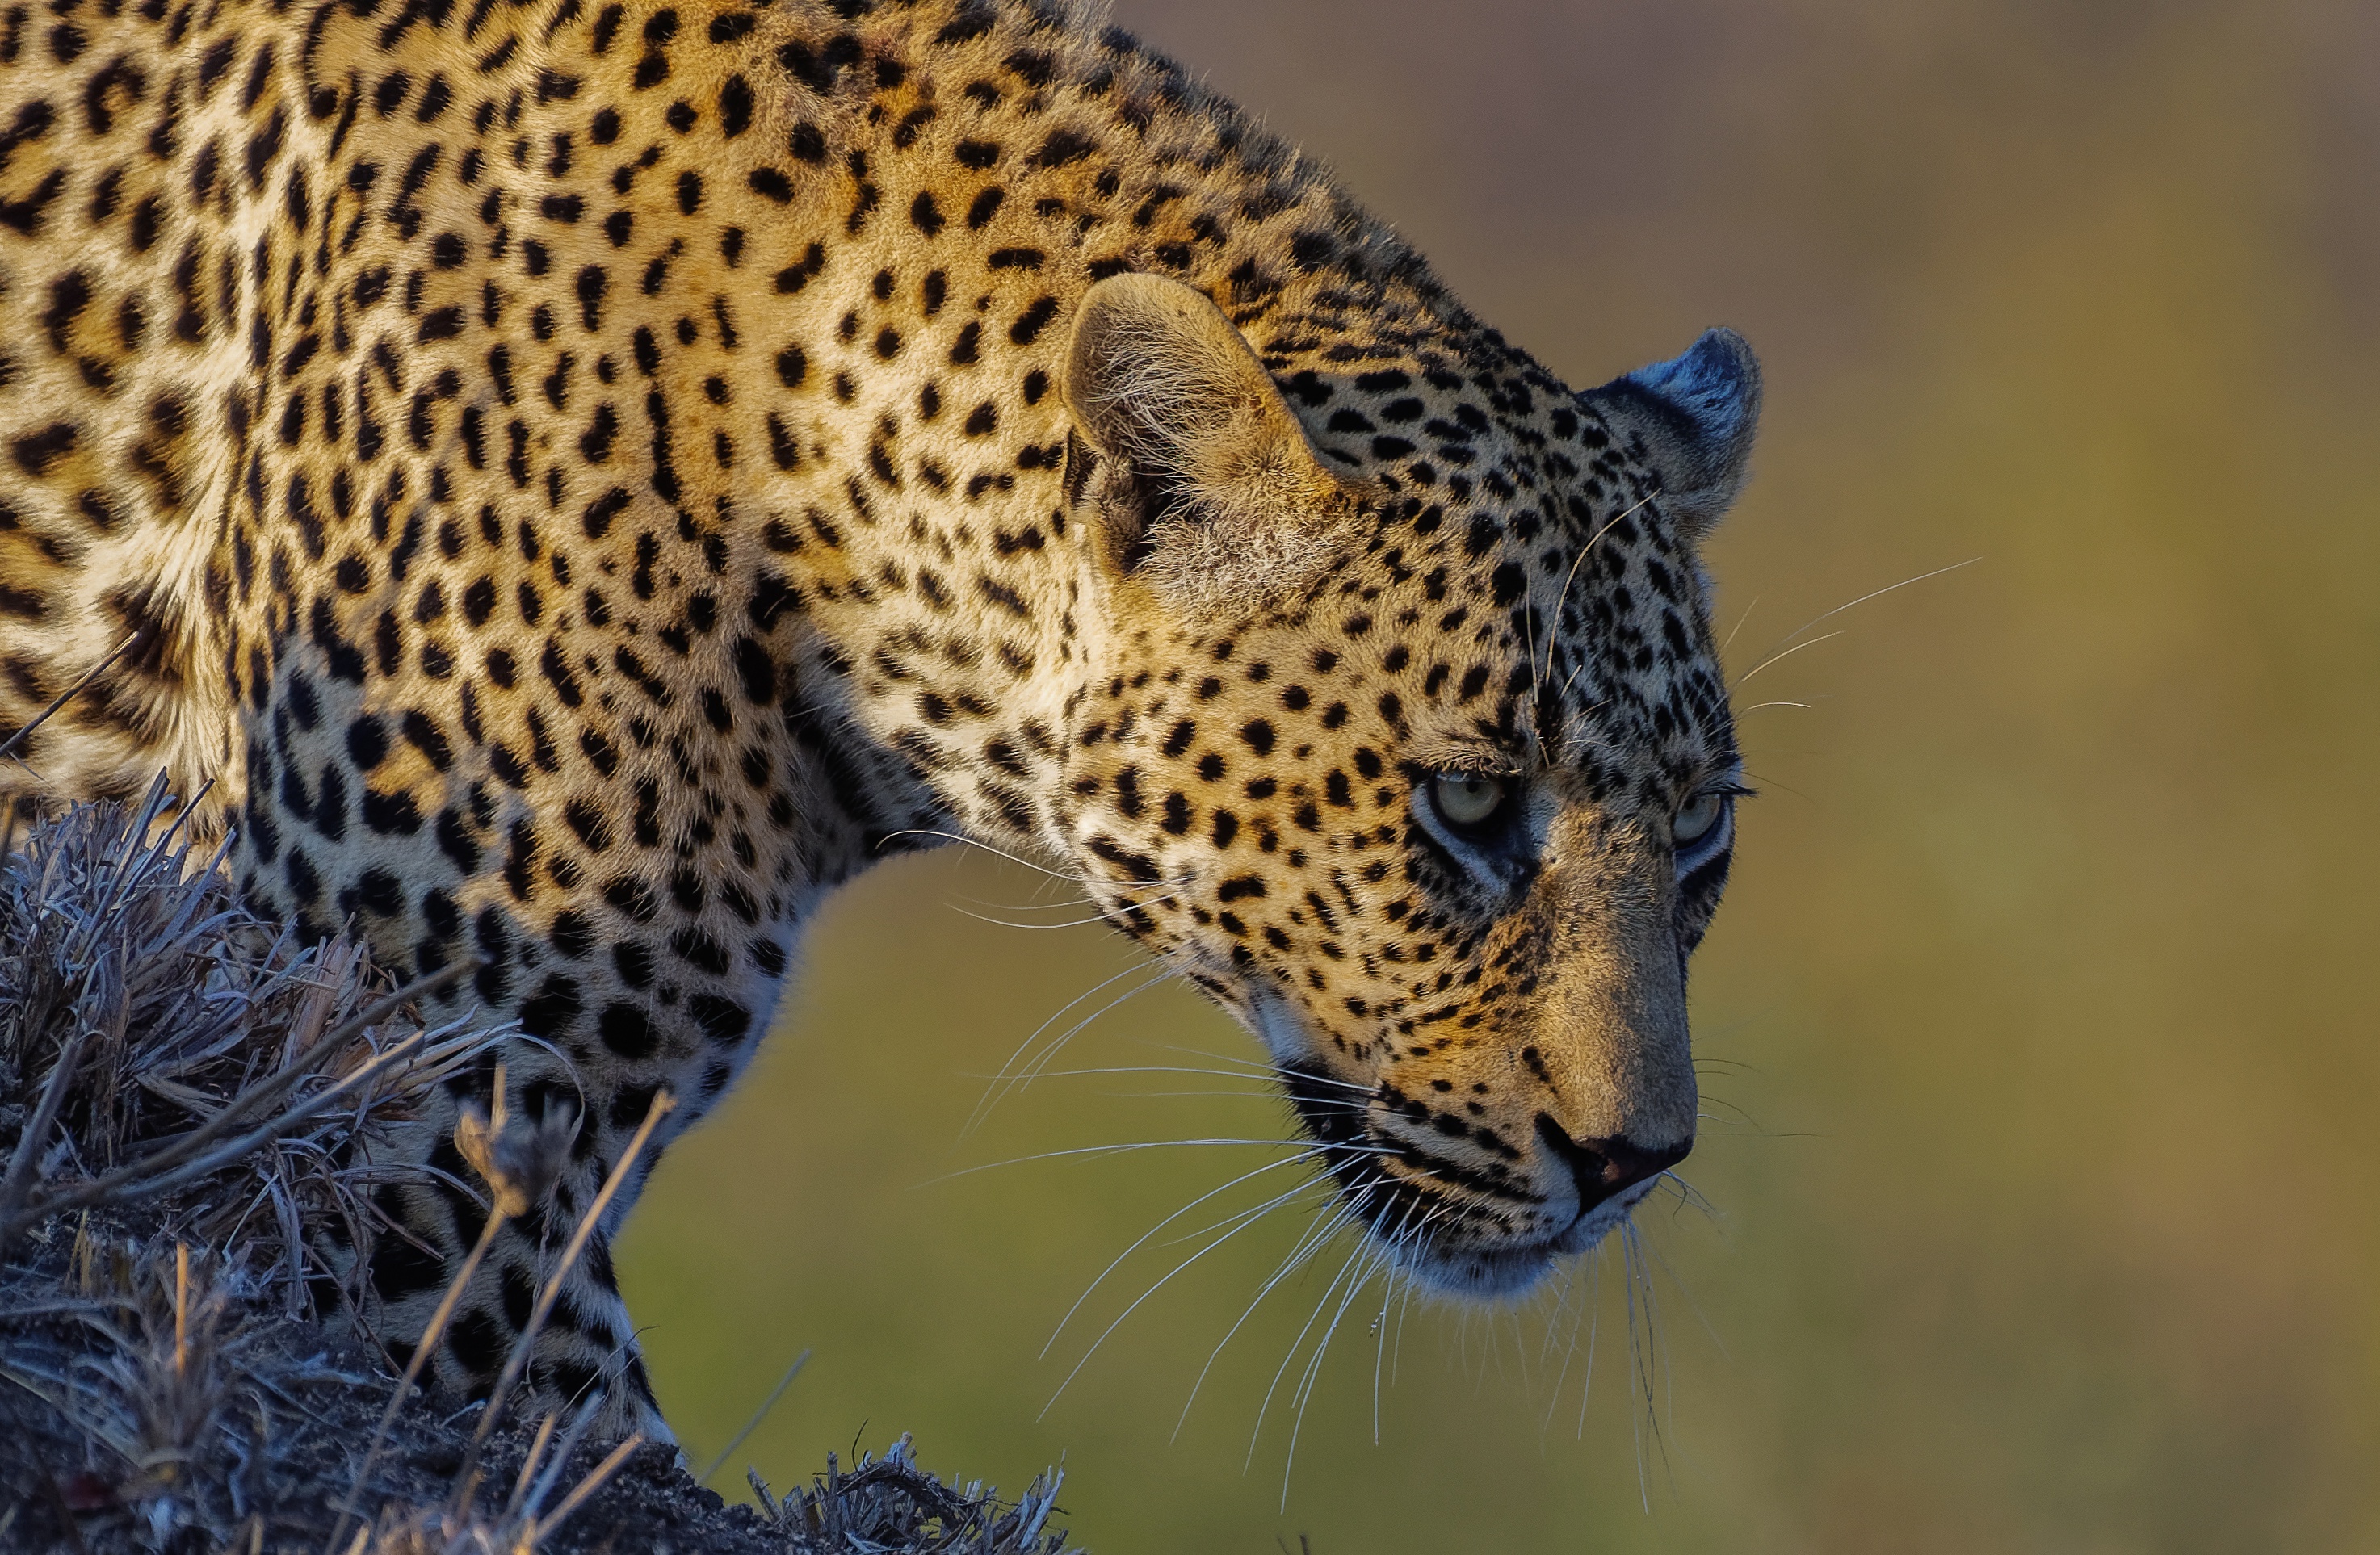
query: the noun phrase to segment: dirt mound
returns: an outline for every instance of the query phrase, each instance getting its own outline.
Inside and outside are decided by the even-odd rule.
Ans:
[[[36,827],[0,861],[0,1550],[327,1552],[333,1555],[526,1555],[528,1551],[1056,1555],[1067,1536],[1050,1525],[1062,1474],[1038,1478],[1014,1505],[978,1484],[959,1489],[918,1469],[907,1439],[846,1470],[830,1453],[825,1473],[781,1500],[754,1477],[759,1507],[731,1506],[693,1480],[669,1445],[588,1440],[591,1415],[537,1414],[504,1394],[460,1409],[421,1397],[355,1320],[353,1248],[376,1233],[368,1189],[386,1176],[372,1146],[427,1089],[492,1058],[508,1028],[422,1027],[413,1002],[431,983],[394,989],[359,944],[340,937],[305,946],[237,906],[213,859],[194,856],[162,788],[140,805],[80,807]],[[504,1119],[471,1116],[457,1142],[501,1201],[542,1142]]]

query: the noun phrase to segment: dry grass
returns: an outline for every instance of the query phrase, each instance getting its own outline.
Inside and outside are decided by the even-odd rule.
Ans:
[[[468,969],[390,994],[362,946],[341,936],[303,947],[240,910],[212,860],[193,860],[161,783],[140,806],[80,806],[36,830],[0,866],[0,1255],[26,1232],[67,1211],[103,1203],[123,1211],[176,1195],[193,1240],[261,1259],[283,1308],[293,1318],[310,1312],[310,1274],[338,1282],[304,1231],[339,1221],[351,1245],[369,1232],[370,1140],[424,1091],[486,1055],[506,1031],[454,1024],[425,1031],[410,1015],[410,997]]]
[[[1057,1555],[1067,1537],[1060,1530],[1045,1530],[1065,1476],[1062,1468],[1036,1478],[1016,1504],[1007,1505],[978,1481],[960,1490],[917,1468],[910,1437],[905,1433],[880,1460],[863,1453],[856,1469],[845,1475],[830,1453],[827,1471],[809,1487],[778,1501],[755,1471],[748,1479],[776,1529],[788,1537],[787,1550],[803,1555],[882,1550],[949,1551],[953,1555]]]
[[[0,860],[0,1549],[319,1551],[325,1555],[524,1555],[600,1549],[1055,1555],[1066,1536],[1049,1527],[1059,1477],[1038,1481],[1014,1507],[977,1484],[961,1491],[916,1468],[907,1440],[778,1501],[754,1480],[766,1512],[727,1506],[688,1478],[668,1448],[589,1441],[589,1414],[568,1422],[503,1404],[448,1413],[417,1395],[357,1327],[352,1248],[381,1234],[370,1189],[401,1168],[376,1160],[377,1146],[431,1087],[493,1058],[509,1028],[456,1022],[426,1030],[412,1001],[433,983],[392,990],[359,943],[340,936],[306,946],[237,906],[213,859],[194,856],[162,786],[139,805],[78,807],[33,829]],[[464,1185],[515,1214],[544,1190],[534,1167],[557,1143],[499,1112],[468,1116],[456,1142],[488,1181]]]

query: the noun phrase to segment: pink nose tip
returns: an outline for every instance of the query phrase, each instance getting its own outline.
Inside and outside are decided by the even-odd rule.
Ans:
[[[1656,1148],[1640,1147],[1621,1136],[1585,1140],[1574,1140],[1548,1113],[1537,1115],[1537,1131],[1548,1149],[1570,1166],[1575,1181],[1581,1212],[1677,1164],[1690,1153],[1694,1140]]]

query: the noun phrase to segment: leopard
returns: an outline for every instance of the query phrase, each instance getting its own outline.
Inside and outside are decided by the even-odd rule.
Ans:
[[[322,1270],[370,1334],[444,1396],[484,1400],[517,1352],[528,1393],[668,1440],[610,1253],[652,1164],[748,1065],[827,894],[883,858],[972,841],[1063,874],[1108,922],[1248,1030],[1341,1215],[1420,1287],[1457,1300],[1510,1300],[1613,1231],[1689,1152],[1698,1124],[1686,974],[1729,875],[1743,782],[1701,548],[1748,477],[1762,375],[1741,335],[1712,329],[1679,356],[1576,392],[1475,315],[1323,166],[1077,0],[21,0],[0,8],[0,795],[23,813],[169,786],[255,914],[304,940],[348,932],[434,1016],[502,1030],[502,1055],[437,1087],[372,1167],[369,1224],[331,1236]],[[508,1220],[454,1139],[468,1112],[499,1102],[563,1140],[540,1202]]]

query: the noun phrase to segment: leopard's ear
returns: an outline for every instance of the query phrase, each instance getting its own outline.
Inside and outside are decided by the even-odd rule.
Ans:
[[[1127,273],[1099,281],[1087,293],[1075,316],[1062,387],[1082,440],[1102,470],[1087,484],[1110,563],[1118,575],[1139,574],[1185,610],[1261,603],[1301,590],[1330,563],[1354,503],[1354,494],[1324,468],[1298,422],[1244,337],[1203,293],[1164,277]]]
[[[1622,444],[1649,465],[1661,483],[1660,504],[1695,539],[1708,532],[1734,501],[1747,476],[1762,396],[1761,369],[1748,344],[1731,330],[1716,329],[1706,331],[1683,356],[1635,370],[1578,397],[1599,415]]]

